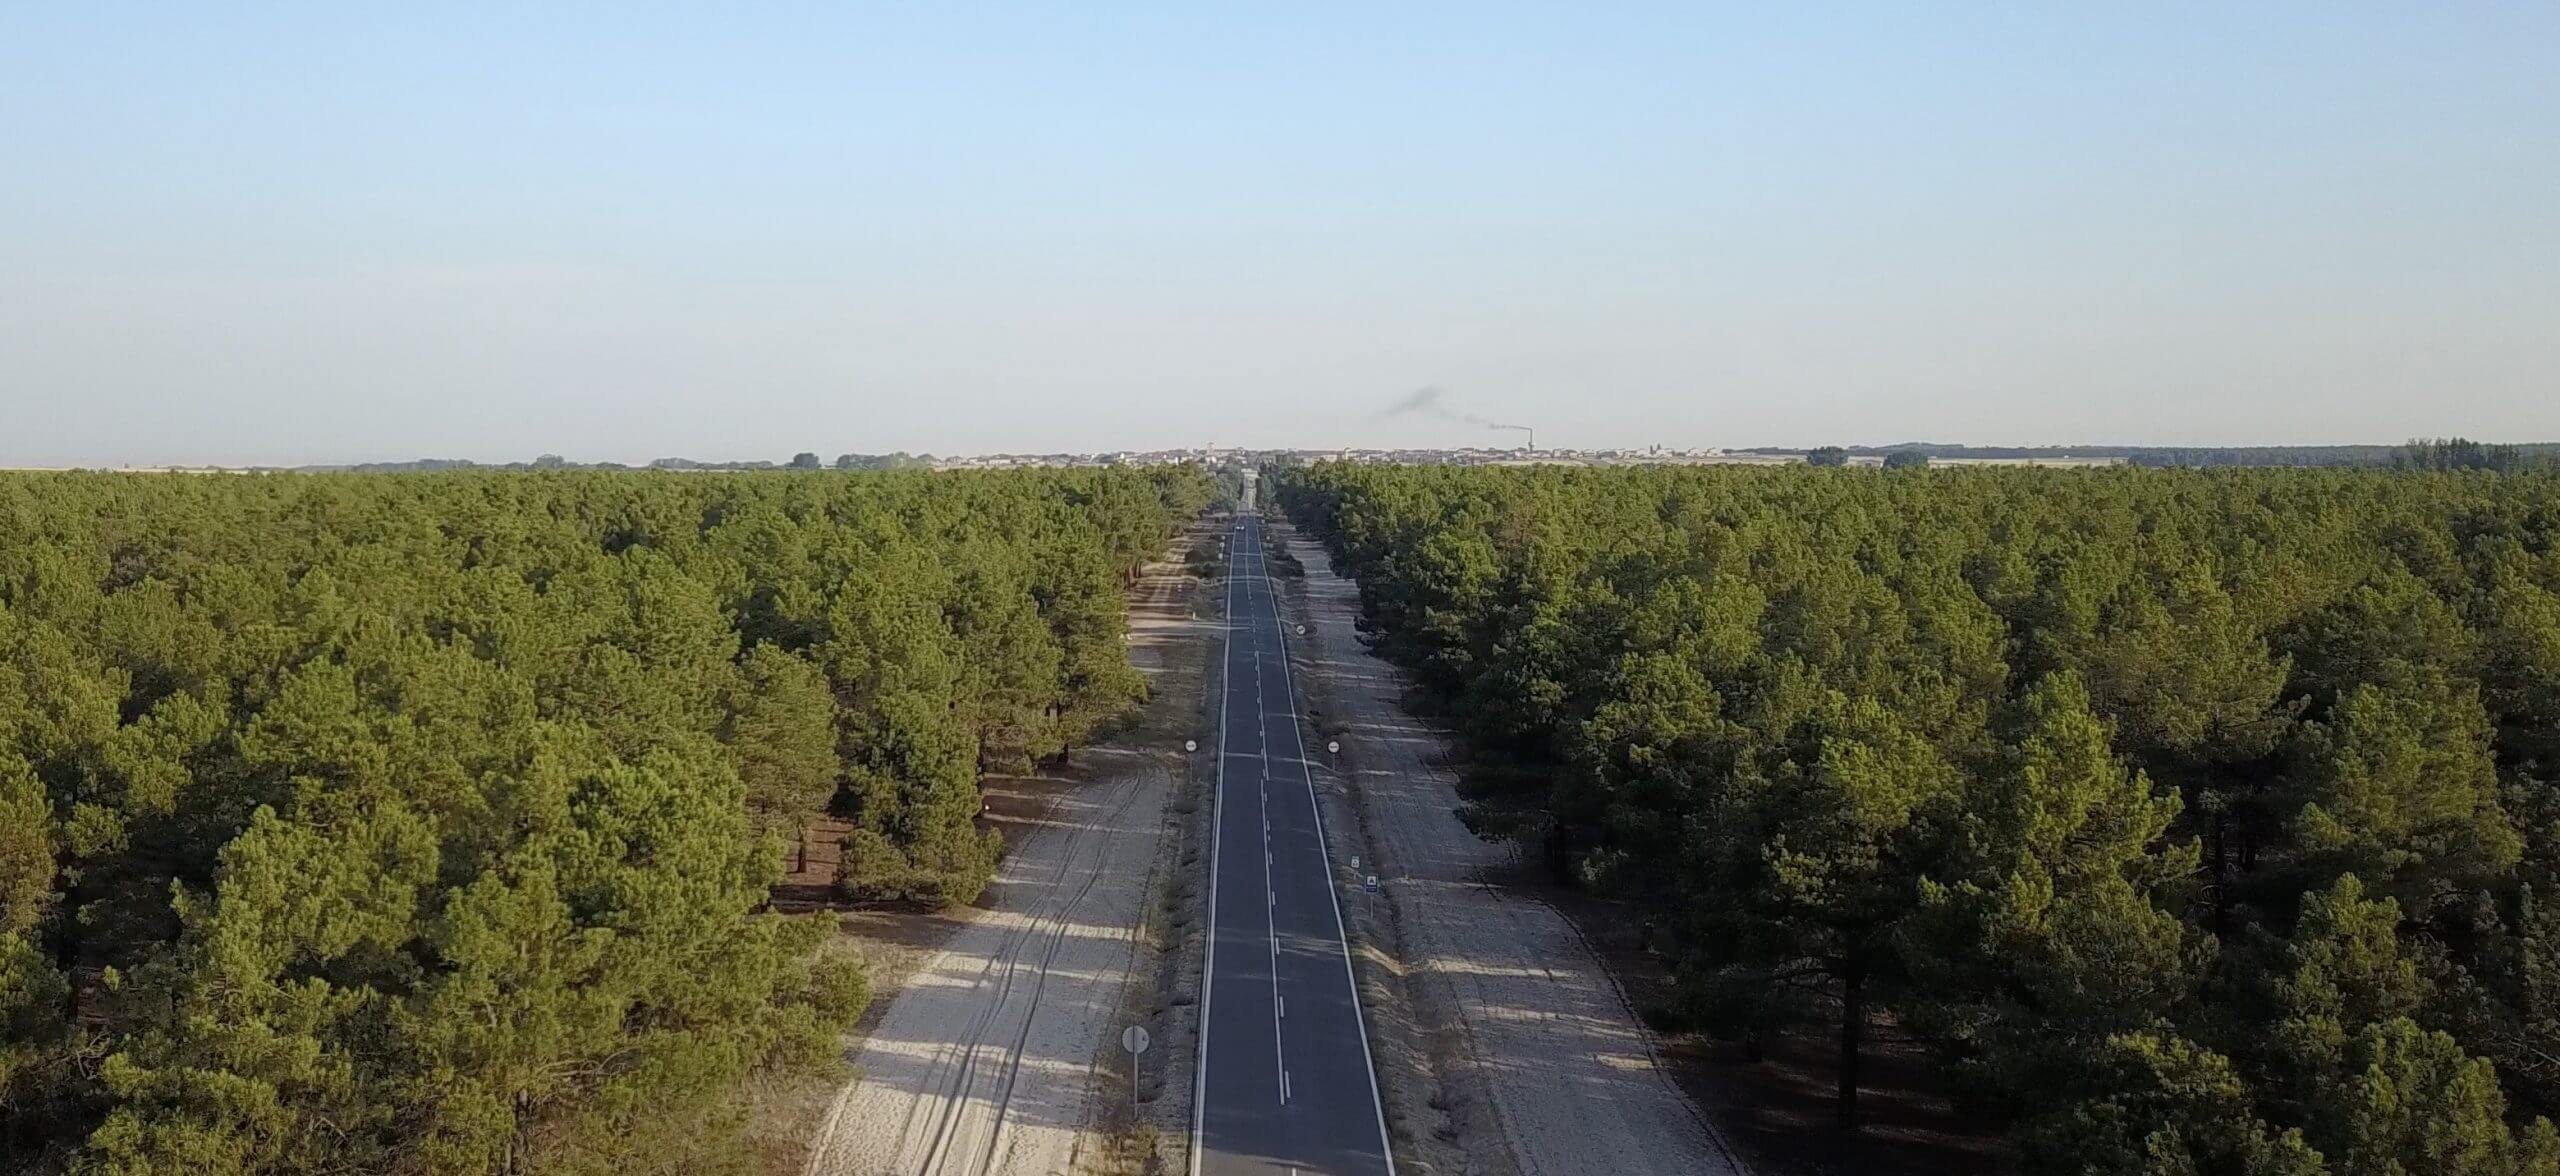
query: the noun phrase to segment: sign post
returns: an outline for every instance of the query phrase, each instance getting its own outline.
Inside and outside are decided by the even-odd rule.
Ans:
[[[1121,1040],[1124,1050],[1130,1057],[1130,1082],[1132,1114],[1134,1118],[1138,1107],[1138,1066],[1140,1057],[1150,1046],[1149,1034],[1142,1026],[1132,1024],[1124,1029]]]

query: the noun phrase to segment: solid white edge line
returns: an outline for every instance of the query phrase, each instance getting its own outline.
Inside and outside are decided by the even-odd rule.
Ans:
[[[1197,1176],[1201,1166],[1211,999],[1214,971],[1218,868],[1223,819],[1223,786],[1227,744],[1227,722],[1230,655],[1235,624],[1234,600],[1237,581],[1231,549],[1227,561],[1229,588],[1222,628],[1217,759],[1213,797],[1213,838],[1207,924],[1195,1059],[1195,1088],[1189,1163],[1190,1174]]]
[[[1281,621],[1277,606],[1276,585],[1265,585],[1274,592],[1274,612],[1275,634],[1279,637],[1284,678],[1302,771],[1317,826],[1319,848],[1325,864],[1328,895],[1332,900],[1347,984],[1350,990],[1366,1068],[1372,1087],[1373,1100],[1388,1176],[1396,1172],[1391,1140],[1383,1112],[1383,1101],[1365,1027],[1365,1018],[1341,913],[1336,877],[1332,871],[1321,807],[1312,786],[1311,762],[1307,758],[1301,723],[1295,701],[1293,676],[1288,665],[1286,625]],[[1270,580],[1265,561],[1264,578]]]
[[[1268,718],[1260,673],[1264,663],[1263,654],[1257,650],[1254,654],[1254,683],[1258,742],[1265,751],[1258,759],[1260,767],[1257,790],[1262,816],[1266,897],[1266,931],[1269,949],[1271,986],[1274,1003],[1274,1033],[1277,1105],[1286,1106],[1289,1100],[1284,1038],[1282,1034],[1276,927],[1276,891],[1272,876],[1273,856],[1270,847],[1271,820],[1268,814],[1269,794]]]

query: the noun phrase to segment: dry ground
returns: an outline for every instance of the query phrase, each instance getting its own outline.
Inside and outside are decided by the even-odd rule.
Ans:
[[[1179,547],[1171,561],[1147,568],[1131,603],[1131,658],[1150,677],[1154,696],[1134,727],[1034,778],[989,780],[991,814],[1011,849],[980,907],[936,914],[874,911],[845,915],[845,945],[871,963],[874,1004],[846,1045],[854,1077],[827,1097],[806,1100],[807,1176],[876,1176],[883,1173],[1053,1173],[1145,1170],[1127,1109],[1129,1067],[1119,1045],[1120,1028],[1148,1013],[1168,954],[1164,894],[1177,864],[1189,772],[1181,741],[1195,737],[1205,665],[1216,623],[1192,613],[1206,591],[1182,574]],[[1165,1048],[1147,1057],[1151,1069],[1161,1069]]]
[[[1334,575],[1320,547],[1276,526],[1275,542],[1294,542],[1305,577],[1285,593],[1309,631],[1299,640],[1320,729],[1345,746],[1337,767],[1361,786],[1333,791],[1327,800],[1362,814],[1367,850],[1404,878],[1382,877],[1373,968],[1380,976],[1411,976],[1409,1003],[1418,1003],[1420,1059],[1394,1082],[1420,1091],[1397,1101],[1426,1106],[1416,1125],[1461,1148],[1469,1172],[1752,1171],[1762,1176],[1950,1176],[1992,1169],[1997,1125],[1968,1121],[1954,1112],[1918,1045],[1884,1017],[1870,1022],[1862,1092],[1866,1128],[1852,1135],[1834,1127],[1835,1041],[1823,1033],[1790,1033],[1770,1040],[1761,1059],[1695,1034],[1664,1036],[1648,1032],[1634,1010],[1663,1002],[1670,978],[1659,960],[1641,949],[1636,924],[1619,905],[1553,885],[1514,853],[1472,837],[1457,820],[1450,745],[1403,707],[1404,679],[1368,651],[1356,632],[1357,586]],[[1644,1158],[1615,1154],[1614,1142],[1645,1131],[1670,1144]],[[1690,1097],[1685,1109],[1672,1105],[1674,1089]],[[1684,1109],[1701,1131],[1681,1128]]]
[[[1631,1176],[1703,1176],[1746,1172],[1745,1164],[1672,1078],[1655,1037],[1643,1027],[1612,974],[1569,918],[1533,894],[1501,884],[1512,860],[1508,850],[1476,838],[1455,817],[1458,800],[1439,737],[1403,709],[1401,679],[1357,640],[1357,589],[1332,573],[1317,548],[1297,540],[1305,575],[1283,588],[1306,632],[1291,637],[1319,732],[1343,746],[1320,790],[1341,856],[1361,855],[1361,872],[1379,877],[1379,892],[1347,901],[1363,958],[1364,998],[1389,1010],[1376,1031],[1400,1157],[1408,1168],[1533,1176],[1609,1173]],[[1286,525],[1273,526],[1275,542],[1294,540]]]

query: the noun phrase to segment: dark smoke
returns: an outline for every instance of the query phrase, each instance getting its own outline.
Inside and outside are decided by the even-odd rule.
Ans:
[[[1501,423],[1451,408],[1445,402],[1447,393],[1439,387],[1426,386],[1406,395],[1378,413],[1375,419],[1387,419],[1417,413],[1438,419],[1492,429],[1527,431],[1528,427]]]
[[[1477,425],[1489,425],[1490,421],[1451,409],[1445,402],[1446,394],[1442,388],[1425,386],[1407,395],[1377,414],[1379,420],[1417,413],[1439,419]]]

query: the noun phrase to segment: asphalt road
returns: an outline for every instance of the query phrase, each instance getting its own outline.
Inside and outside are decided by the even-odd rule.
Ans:
[[[1261,519],[1243,512],[1229,534],[1228,637],[1224,657],[1208,953],[1196,1081],[1192,1168],[1196,1176],[1256,1175],[1367,1176],[1394,1172],[1334,886],[1338,876],[1326,852],[1275,599],[1264,563]]]

